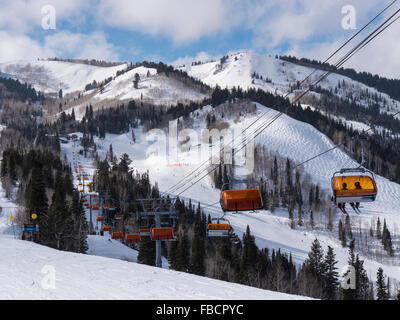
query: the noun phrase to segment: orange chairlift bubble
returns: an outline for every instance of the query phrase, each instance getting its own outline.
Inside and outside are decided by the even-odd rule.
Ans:
[[[221,195],[220,202],[222,210],[230,212],[245,211],[263,209],[263,204],[261,194],[258,189],[245,189],[241,190],[227,190],[222,192]]]
[[[175,238],[173,228],[171,227],[162,227],[158,228],[151,228],[151,239],[154,240],[171,240]]]
[[[139,232],[141,236],[150,236],[151,234],[151,229],[149,228],[139,228]]]
[[[230,224],[227,219],[221,218],[215,218],[210,221],[212,222],[208,224],[207,229],[207,236],[210,237],[227,237],[231,234],[232,230],[232,228]]]
[[[123,232],[114,232],[111,234],[111,238],[114,239],[123,239]]]
[[[137,243],[141,241],[141,238],[140,233],[134,233],[132,234],[126,234],[125,237],[125,242],[130,243]]]
[[[335,204],[342,203],[371,202],[375,201],[378,191],[374,175],[372,172],[363,168],[358,168],[356,169],[342,169],[334,174],[331,179],[331,183],[333,194],[333,200]]]

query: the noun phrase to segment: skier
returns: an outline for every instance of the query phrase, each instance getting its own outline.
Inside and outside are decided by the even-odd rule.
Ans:
[[[347,204],[343,203],[338,203],[337,205],[339,209],[344,213],[342,214],[347,214],[347,212],[345,206]],[[347,188],[347,184],[345,183],[343,183],[342,186],[342,190],[348,190]]]
[[[359,206],[360,208],[360,203],[358,202],[356,202],[355,206],[354,203],[350,203],[354,211],[357,211],[355,212],[360,213]],[[355,182],[355,189],[357,190],[361,190],[362,188],[360,184],[360,182]]]

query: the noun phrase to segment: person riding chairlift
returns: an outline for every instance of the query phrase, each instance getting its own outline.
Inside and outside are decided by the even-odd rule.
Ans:
[[[353,210],[357,209],[358,211],[360,204],[361,203],[357,202],[356,203],[354,207],[354,203],[350,203],[351,207],[352,205]],[[360,182],[355,182],[355,188],[358,190],[362,189],[361,184],[360,186]]]
[[[345,205],[347,204],[343,203],[338,203],[338,205],[339,209],[340,209],[345,212]],[[345,183],[343,183],[342,186],[342,190],[348,190],[347,188],[347,184]]]

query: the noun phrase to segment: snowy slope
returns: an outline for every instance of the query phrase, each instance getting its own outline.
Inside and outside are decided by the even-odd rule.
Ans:
[[[31,84],[37,90],[47,93],[57,93],[61,89],[66,93],[84,90],[85,86],[93,81],[100,82],[112,76],[115,76],[118,70],[122,70],[126,68],[126,64],[122,64],[114,67],[100,67],[83,64],[58,61],[47,61],[25,60],[17,61],[4,63],[0,63],[0,71],[10,75],[24,83]]]
[[[178,102],[184,102],[201,100],[207,96],[199,92],[188,86],[176,79],[162,75],[158,75],[156,69],[143,67],[143,66],[133,69],[118,77],[107,85],[102,93],[96,94],[93,99],[101,100],[108,99],[130,100],[139,99],[157,104],[175,104]],[[138,90],[133,87],[136,72],[140,76],[140,80],[138,84]]]
[[[41,299],[47,299],[112,300],[116,299],[141,300],[197,300],[229,300],[233,299],[242,300],[255,299],[262,300],[275,299],[280,300],[307,299],[303,297],[283,294],[249,287],[173,271],[138,264],[119,260],[54,250],[31,242],[16,240],[0,235],[0,251],[3,258],[0,264],[0,299]],[[52,281],[51,275],[55,275],[55,282]]]
[[[4,197],[4,191],[0,186],[0,205],[3,209],[0,215],[0,253],[2,258],[0,264],[0,300],[43,300],[47,299],[56,300],[122,300],[272,300],[297,300],[310,299],[306,297],[285,294],[269,291],[169,270],[152,267],[135,263],[137,259],[137,252],[114,240],[109,241],[108,237],[92,236],[88,238],[89,249],[87,255],[60,251],[26,241],[18,240],[19,229],[12,225],[10,217],[16,213],[17,205]]]
[[[190,75],[213,87],[218,85],[222,88],[240,87],[245,90],[249,88],[257,88],[282,95],[289,93],[289,86],[296,84],[297,81],[302,81],[314,71],[314,69],[297,65],[292,63],[277,59],[274,57],[261,55],[250,52],[238,52],[230,55],[225,63],[221,66],[219,60],[198,65],[178,68],[185,71]],[[350,94],[354,97],[356,102],[366,106],[374,100],[361,98],[360,94],[368,91],[372,95],[376,94],[382,96],[382,102],[385,101],[386,105],[382,112],[394,113],[400,111],[400,102],[392,99],[386,94],[380,92],[375,89],[341,75],[335,74],[331,74],[318,85],[325,89],[332,89],[332,93],[345,98]],[[309,79],[303,87],[303,89],[320,77],[325,72],[317,70]],[[341,87],[335,94],[334,87],[344,81],[347,85]],[[252,79],[253,72],[259,74],[264,79]]]
[[[342,248],[338,240],[336,231],[331,233],[320,230],[290,229],[287,211],[279,210],[273,214],[268,211],[260,211],[256,213],[247,212],[236,215],[228,214],[227,217],[236,232],[240,237],[249,225],[259,247],[279,248],[283,251],[292,254],[294,262],[300,264],[306,259],[313,240],[317,237],[326,251],[328,245],[334,248],[338,261],[339,270],[346,266],[348,257],[348,248]],[[106,140],[96,140],[100,147],[98,151],[101,157],[105,156],[110,144],[112,144],[114,153],[117,157],[127,152],[133,161],[132,166],[142,172],[149,169],[152,182],[157,182],[161,191],[165,191],[199,166],[196,154],[192,151],[184,155],[176,162],[170,162],[164,157],[153,153],[154,142],[138,129],[135,132],[137,144],[132,144],[130,134],[114,135],[107,135]],[[295,120],[283,114],[273,125],[257,138],[257,142],[265,145],[269,150],[278,152],[282,157],[289,157],[294,161],[298,163],[332,147],[332,141],[310,125]],[[367,224],[378,217],[387,219],[389,230],[397,231],[400,220],[397,208],[400,208],[400,185],[378,176],[377,181],[379,192],[376,202],[363,204],[361,216],[352,216],[353,227],[356,228],[360,225],[367,229]],[[330,195],[330,179],[332,174],[339,169],[345,167],[353,167],[357,164],[343,152],[338,149],[314,161],[308,162],[304,167],[305,172],[310,174],[313,183],[318,183],[326,195]],[[185,200],[190,198],[195,205],[200,201],[207,212],[216,217],[223,215],[218,203],[220,192],[212,187],[211,178],[205,178],[181,195]],[[377,269],[381,266],[389,276],[400,281],[400,265],[397,251],[395,259],[388,259],[382,258],[378,262],[374,256],[361,254],[360,257],[365,260],[365,266],[371,279],[375,278]],[[256,115],[241,117],[240,121],[224,120],[228,121],[232,129],[238,128],[241,130],[255,119]],[[268,116],[272,115],[276,112],[257,103],[258,114],[269,111]],[[195,123],[195,128],[205,128],[204,119],[200,117]],[[203,107],[203,112],[212,111],[212,107]],[[345,219],[337,212],[335,226],[338,219]],[[395,240],[395,251],[399,248]],[[182,163],[177,167],[176,163]]]

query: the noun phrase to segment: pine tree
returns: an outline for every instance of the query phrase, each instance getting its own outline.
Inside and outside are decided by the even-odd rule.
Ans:
[[[38,217],[37,221],[39,225],[39,227],[41,234],[41,242],[44,243],[47,241],[50,236],[48,228],[48,200],[46,194],[46,189],[43,175],[41,165],[36,162],[33,167],[31,177],[29,181],[25,195],[26,199],[26,207],[27,211],[29,217],[34,213],[36,213]]]
[[[331,300],[335,298],[338,290],[338,285],[339,283],[338,278],[338,274],[336,266],[337,262],[338,263],[335,259],[335,255],[333,249],[329,246],[326,254],[324,262],[324,299]]]
[[[383,273],[383,269],[381,268],[379,268],[377,274],[376,286],[377,290],[377,300],[388,300],[389,297],[388,293],[388,289],[386,285],[385,284],[385,277]]]
[[[155,245],[155,241],[153,241],[147,236],[143,237],[142,238],[139,246],[138,261],[139,263],[148,265],[153,266],[155,266],[156,254]]]
[[[362,259],[361,261],[358,254],[355,259],[354,261],[354,251],[353,252],[353,257],[354,263],[351,265],[353,266],[355,270],[356,283],[356,288],[352,293],[351,295],[352,299],[359,300],[369,300],[373,299],[371,296],[371,291],[370,282],[367,275],[366,271],[363,266],[364,262]],[[354,249],[354,241],[353,239],[352,244],[353,251]],[[346,291],[349,291],[353,289],[350,289]]]
[[[203,276],[205,272],[205,263],[204,265],[205,257],[205,249],[204,242],[198,234],[196,233],[193,239],[192,246],[192,252],[190,262],[189,272],[198,275]]]
[[[393,247],[391,237],[390,231],[388,229],[386,224],[386,220],[384,220],[384,223],[382,235],[382,243],[384,247],[384,251],[385,249],[389,255],[392,256],[394,255]]]
[[[84,210],[79,198],[79,192],[75,191],[73,195],[71,206],[71,212],[74,224],[74,247],[72,251],[79,253],[85,253],[88,249],[87,237],[88,231],[88,225],[86,219]]]
[[[177,248],[178,242],[176,241],[172,241],[169,246],[168,255],[168,261],[171,269],[176,270],[177,270],[177,263],[176,265],[177,258],[176,260],[177,254]]]
[[[319,185],[317,184],[315,188],[315,199],[314,197],[315,202],[315,206],[316,210],[318,210],[321,202],[320,198]]]
[[[331,233],[333,229],[332,213],[331,208],[329,208],[328,211],[328,221],[327,228]]]
[[[138,84],[140,80],[140,75],[137,73],[135,73],[134,78],[133,85],[134,83],[134,88],[137,89],[138,89]]]
[[[382,235],[381,242],[385,249],[386,251],[386,244],[387,234],[387,230],[386,219],[384,219],[384,222],[382,231]]]
[[[300,227],[303,226],[303,213],[302,208],[300,203],[298,203],[298,224]]]
[[[345,228],[344,230],[342,220],[339,220],[338,230],[339,236],[339,240],[341,241],[342,247],[346,247],[347,243],[346,236]]]
[[[46,228],[41,230],[41,234],[46,236],[41,240],[48,246],[62,250],[70,250],[71,246],[68,240],[73,232],[73,221],[69,210],[66,204],[66,195],[61,175],[61,174],[58,170],[57,174],[54,193],[52,199],[47,218]]]
[[[255,265],[257,258],[257,252],[258,250],[256,245],[254,236],[251,235],[250,228],[251,227],[247,226],[245,234],[243,236],[243,241],[242,239],[243,246],[240,266],[241,282],[246,284],[248,280],[247,276],[250,269]]]
[[[350,236],[349,237],[349,239],[352,239],[353,237],[352,230],[351,226],[350,217],[349,215],[346,215],[345,221],[345,225],[346,235]]]
[[[314,224],[314,217],[312,209],[310,212],[310,225],[313,230],[314,228],[315,225]]]
[[[325,266],[324,265],[323,259],[324,255],[323,254],[323,250],[318,239],[315,239],[312,244],[311,249],[305,262],[309,271],[315,276],[320,278],[322,274],[323,276]]]
[[[118,165],[118,168],[121,172],[128,173],[130,164],[132,163],[132,160],[130,159],[128,154],[125,153],[121,156],[120,161]]]
[[[298,280],[299,290],[299,294],[301,294],[318,298],[323,298],[324,276],[325,267],[324,260],[324,256],[323,251],[318,239],[315,239],[312,244],[311,249],[306,260],[304,261],[300,270]]]
[[[376,235],[377,239],[381,239],[382,238],[381,225],[379,217],[378,218],[376,228]]]
[[[274,160],[272,172],[272,179],[274,183],[275,186],[279,185],[278,184],[278,167],[277,158],[275,155]]]
[[[176,269],[177,271],[181,271],[188,272],[189,268],[190,258],[190,252],[188,234],[187,236],[186,230],[183,235],[179,240],[177,245],[176,258]]]
[[[314,201],[314,187],[315,186],[311,185],[309,193],[309,208],[311,209],[313,207]]]

